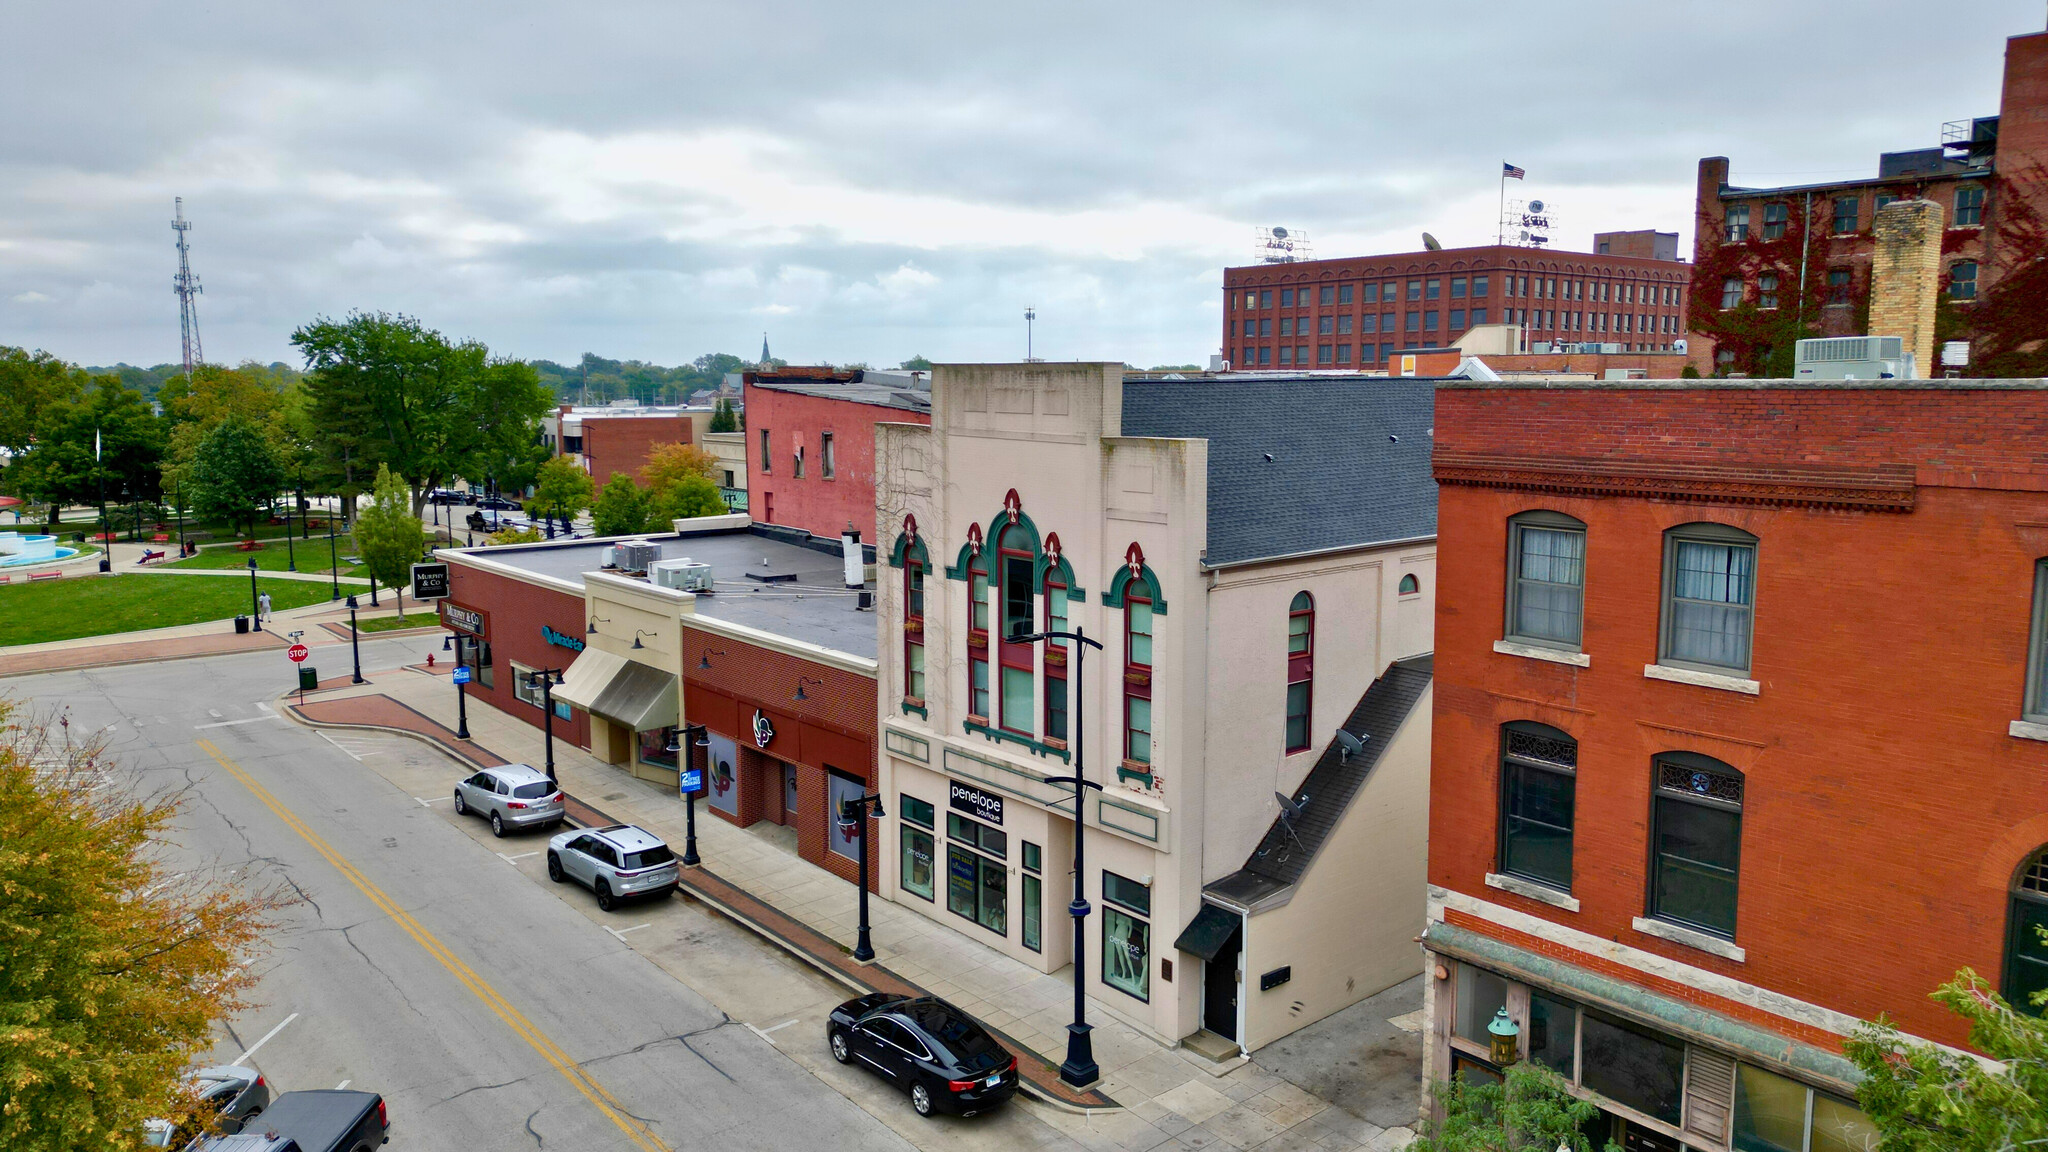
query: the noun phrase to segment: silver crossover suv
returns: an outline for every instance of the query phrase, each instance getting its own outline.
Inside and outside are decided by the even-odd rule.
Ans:
[[[488,819],[495,835],[503,837],[508,829],[559,824],[565,817],[564,798],[557,786],[543,773],[525,764],[509,764],[483,770],[457,783],[454,790],[454,810],[459,815],[474,813]]]
[[[548,874],[556,883],[572,879],[593,889],[600,908],[611,912],[623,898],[645,896],[668,897],[679,883],[679,866],[673,853],[657,836],[631,825],[614,826],[561,833],[550,839],[547,860]]]

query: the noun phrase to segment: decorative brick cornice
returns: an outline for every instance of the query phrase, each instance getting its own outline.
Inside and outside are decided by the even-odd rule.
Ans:
[[[1821,507],[1893,512],[1911,512],[1915,501],[1915,468],[1908,463],[1861,466],[1665,463],[1505,455],[1438,448],[1433,457],[1433,475],[1439,484],[1523,490],[1582,496],[1615,496],[1742,505]]]

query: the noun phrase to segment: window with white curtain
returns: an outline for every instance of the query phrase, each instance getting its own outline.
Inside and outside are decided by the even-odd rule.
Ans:
[[[1666,532],[1663,626],[1659,660],[1671,665],[1747,675],[1750,669],[1757,538],[1734,527],[1696,522]]]
[[[1584,522],[1557,512],[1532,511],[1517,515],[1509,521],[1510,575],[1506,634],[1513,640],[1576,651],[1581,647],[1586,532]]]

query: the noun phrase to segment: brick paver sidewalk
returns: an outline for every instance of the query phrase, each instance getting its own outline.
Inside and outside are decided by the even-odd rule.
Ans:
[[[233,632],[180,636],[11,653],[0,655],[0,677],[83,668],[227,654],[286,646],[290,642],[279,634],[266,630],[260,633],[237,634]]]
[[[681,886],[688,894],[857,992],[886,992],[915,997],[932,993],[880,964],[858,964],[842,945],[700,866],[683,870]],[[453,731],[385,694],[372,693],[286,706],[288,711],[317,726],[395,731],[430,741],[455,756],[480,768],[511,762],[472,740],[459,740]],[[1059,1079],[1057,1068],[1040,1059],[1030,1048],[995,1027],[988,1029],[1019,1055],[1020,1085],[1041,1100],[1075,1110],[1115,1109],[1118,1103],[1098,1091],[1077,1091]],[[570,823],[588,827],[622,823],[594,806],[565,792]]]

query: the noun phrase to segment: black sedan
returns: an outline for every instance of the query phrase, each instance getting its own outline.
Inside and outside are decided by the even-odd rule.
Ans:
[[[907,1090],[914,1110],[924,1117],[941,1110],[969,1117],[992,1108],[1013,1096],[1018,1088],[1018,1060],[967,1014],[937,997],[910,998],[888,993],[872,993],[837,1006],[827,1018],[827,1038],[834,1058],[843,1064],[860,1063]]]

